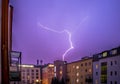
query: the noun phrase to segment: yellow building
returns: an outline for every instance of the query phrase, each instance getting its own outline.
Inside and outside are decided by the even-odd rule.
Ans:
[[[81,60],[73,62],[67,64],[67,84],[92,84],[92,57],[85,57],[81,59]]]
[[[51,84],[51,81],[54,76],[54,65],[52,64],[47,64],[44,68],[43,66],[42,72],[42,76],[43,76],[42,80],[42,84]]]

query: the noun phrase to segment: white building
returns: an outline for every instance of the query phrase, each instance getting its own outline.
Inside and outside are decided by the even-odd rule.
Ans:
[[[35,65],[21,65],[21,80],[22,84],[30,84],[28,83],[33,84],[39,83],[38,84],[40,83],[40,68],[38,67],[33,66]]]
[[[120,47],[119,47],[106,51],[103,52],[95,55],[93,57],[93,84],[120,84]]]

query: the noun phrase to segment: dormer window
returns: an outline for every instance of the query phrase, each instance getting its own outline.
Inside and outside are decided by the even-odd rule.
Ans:
[[[116,55],[117,53],[117,49],[113,50],[109,53],[112,55]]]
[[[103,57],[107,57],[107,52],[104,52],[103,55]]]

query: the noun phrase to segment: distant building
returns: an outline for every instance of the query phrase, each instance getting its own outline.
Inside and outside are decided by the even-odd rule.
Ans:
[[[52,64],[48,64],[45,66],[44,64],[44,67],[42,69],[42,74],[43,78],[42,76],[43,80],[42,78],[42,84],[51,84],[52,79],[54,76],[54,65]]]
[[[24,84],[35,84],[33,83],[37,84],[35,83],[39,84],[41,80],[40,79],[40,68],[38,67],[33,66],[35,65],[21,65],[21,83]]]
[[[120,47],[119,47],[109,50],[103,52],[95,55],[93,57],[93,77],[94,81],[93,79],[93,84],[120,84]]]
[[[54,61],[54,75],[59,81],[64,80],[64,82],[66,82],[67,70],[67,62],[65,61],[58,60]]]
[[[67,84],[92,84],[92,59],[93,61],[92,57],[85,57],[80,60],[73,62],[67,64]]]

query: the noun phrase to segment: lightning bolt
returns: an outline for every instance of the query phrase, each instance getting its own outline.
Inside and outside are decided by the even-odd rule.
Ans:
[[[44,29],[52,32],[59,33],[60,33],[60,34],[65,32],[66,33],[67,33],[70,46],[63,54],[62,57],[63,61],[64,61],[66,54],[73,49],[74,49],[73,43],[72,40],[72,35],[70,31],[69,33],[69,31],[65,29],[62,31],[58,31],[47,27],[43,25],[38,22],[38,26],[39,26]],[[87,16],[77,25],[79,26],[87,20],[88,16]],[[76,29],[80,27],[78,27],[74,30],[78,30]]]
[[[69,32],[69,31],[65,29],[62,31],[57,31],[53,29],[51,29],[47,27],[42,25],[43,24],[38,23],[39,26],[49,31],[57,33],[65,33],[63,32],[67,33],[70,46],[64,53],[62,56],[63,62],[64,60],[64,59],[67,53],[74,48],[72,41],[71,37],[72,39],[71,35],[72,36],[71,32]]]

